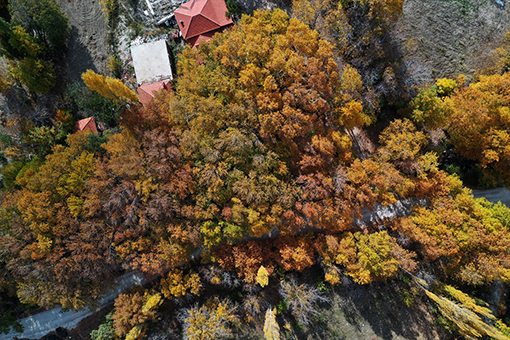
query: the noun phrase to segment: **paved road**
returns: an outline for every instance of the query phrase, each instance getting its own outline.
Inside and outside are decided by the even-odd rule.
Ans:
[[[134,285],[142,285],[147,282],[142,275],[136,272],[132,272],[122,276],[117,279],[117,288],[100,299],[98,308],[94,310],[89,309],[76,312],[61,312],[61,308],[56,308],[19,320],[24,327],[23,334],[12,332],[6,335],[0,335],[0,339],[5,340],[9,340],[16,338],[38,339],[59,327],[70,329],[74,328],[81,320],[89,316],[115,299],[121,292]],[[409,214],[413,206],[420,205],[426,205],[426,200],[417,198],[410,198],[398,202],[394,205],[386,207],[378,205],[374,206],[374,211],[367,210],[363,212],[363,217],[354,223],[362,223],[375,222],[382,219],[397,216],[401,217]],[[496,203],[499,201],[510,207],[510,192],[505,188],[497,188],[488,190],[473,190],[473,194],[476,198],[481,197],[485,197],[491,202]]]
[[[497,203],[499,201],[504,204],[508,207],[510,207],[510,192],[507,188],[503,187],[502,188],[498,188],[485,190],[473,190],[473,194],[475,198],[485,197],[487,200],[493,203]]]
[[[88,309],[76,312],[70,311],[62,313],[61,308],[56,308],[25,318],[18,320],[24,327],[24,332],[20,334],[12,331],[6,335],[0,334],[0,339],[5,340],[10,340],[16,338],[38,339],[59,327],[70,329],[74,328],[81,320],[91,315],[95,312],[113,301],[121,292],[134,285],[142,285],[147,282],[140,273],[132,272],[119,277],[116,281],[116,289],[113,289],[99,300],[99,306],[95,309]]]

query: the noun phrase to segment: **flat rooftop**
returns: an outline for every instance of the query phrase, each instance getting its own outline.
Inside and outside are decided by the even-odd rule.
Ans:
[[[173,77],[170,60],[166,42],[164,39],[138,45],[131,46],[131,54],[134,66],[137,82],[140,85],[158,82],[166,80],[172,80]]]

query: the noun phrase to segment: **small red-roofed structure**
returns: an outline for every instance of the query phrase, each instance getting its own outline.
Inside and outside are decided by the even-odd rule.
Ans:
[[[97,134],[98,133],[94,118],[93,117],[89,117],[78,121],[75,125],[73,131],[73,132],[84,131],[89,131],[95,134]]]
[[[171,87],[169,81],[163,81],[159,82],[150,84],[142,85],[138,87],[138,94],[140,102],[144,105],[148,103],[153,99],[156,92],[163,89],[167,92],[171,92]]]
[[[194,47],[198,46],[201,42],[210,40],[215,33],[223,31],[224,29],[233,25],[233,20],[225,15],[228,11],[224,0],[191,0],[182,4],[174,13],[178,25],[184,39]]]

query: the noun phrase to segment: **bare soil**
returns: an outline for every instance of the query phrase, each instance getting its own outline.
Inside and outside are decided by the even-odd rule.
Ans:
[[[107,69],[107,61],[109,54],[109,48],[107,40],[108,32],[108,28],[105,15],[101,9],[100,0],[56,0],[61,6],[63,11],[70,21],[72,32],[68,47],[66,66],[67,76],[71,81],[77,81],[81,80],[81,74],[90,69],[96,72],[104,74]]]
[[[403,8],[403,15],[399,24],[407,52],[407,57],[412,59],[428,69],[433,78],[448,77],[464,74],[469,78],[479,69],[490,66],[492,59],[492,50],[501,45],[503,36],[510,28],[510,0],[497,0],[505,4],[503,8],[493,0],[405,0]]]

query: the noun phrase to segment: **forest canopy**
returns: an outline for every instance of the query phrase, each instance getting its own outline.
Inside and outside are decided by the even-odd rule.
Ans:
[[[261,290],[286,273],[298,273],[319,264],[323,284],[339,285],[345,275],[358,284],[383,282],[419,271],[429,271],[439,280],[477,287],[499,280],[510,284],[510,209],[473,197],[458,176],[446,170],[443,154],[452,153],[475,162],[497,181],[509,184],[509,73],[481,76],[469,85],[462,79],[442,79],[418,92],[400,64],[386,65],[376,81],[367,81],[366,71],[386,63],[384,51],[361,60],[353,46],[374,46],[382,42],[372,33],[358,35],[346,18],[361,9],[369,23],[384,30],[400,12],[402,1],[342,1],[343,7],[325,1],[323,11],[315,1],[294,1],[296,18],[280,10],[260,11],[242,17],[238,24],[195,49],[187,48],[180,54],[172,92],[160,91],[151,102],[142,107],[133,91],[118,80],[87,71],[82,78],[90,89],[123,105],[119,130],[100,134],[70,133],[71,113],[59,110],[55,125],[36,127],[18,141],[2,141],[7,162],[1,169],[2,181],[0,220],[0,271],[7,273],[0,290],[14,289],[21,302],[47,307],[81,308],[93,304],[115,278],[126,271],[138,270],[155,282],[156,289],[122,294],[115,303],[115,313],[108,319],[118,336],[141,337],[144,324],[158,320],[156,311],[164,301],[199,296],[208,285],[234,286],[234,281]],[[37,17],[21,26],[21,12],[16,12],[11,23],[0,20],[0,28],[3,55],[20,62],[40,55],[38,50],[58,48],[65,32],[44,32],[45,21]],[[227,299],[214,298],[178,314],[187,339],[203,333],[233,336],[230,327],[238,321],[237,306]],[[306,325],[324,297],[308,285],[282,280],[279,293],[296,319]],[[361,152],[357,131],[383,117],[375,99],[393,105],[407,99],[409,103],[399,117],[379,125],[377,147],[370,155]],[[261,306],[254,294],[247,297],[243,308],[253,314],[267,310],[264,331],[274,339],[279,329],[271,306]],[[419,202],[403,216],[367,222],[372,210],[402,202]],[[426,294],[446,311],[456,304],[437,295],[463,296],[451,287],[433,291],[420,283]],[[449,150],[432,142],[432,132],[445,131]],[[12,1],[13,11],[25,2]],[[392,89],[383,92],[392,79]],[[491,329],[487,334],[501,335]]]

